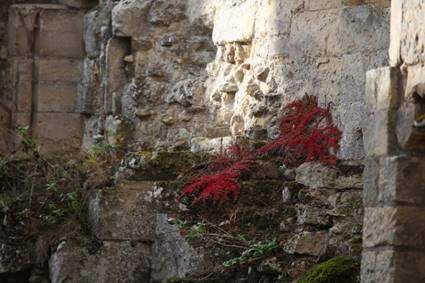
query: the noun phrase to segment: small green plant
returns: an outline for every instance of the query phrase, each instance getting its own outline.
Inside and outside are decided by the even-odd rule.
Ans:
[[[243,264],[250,263],[262,259],[275,253],[279,247],[276,238],[272,240],[255,242],[242,252],[240,256],[231,259],[224,262],[223,265],[225,267],[231,267]]]
[[[185,220],[170,218],[168,222],[173,225],[176,225],[179,229],[180,236],[190,239],[199,237],[205,234],[206,232],[206,225],[203,223],[197,223],[192,225],[190,224]]]
[[[51,224],[57,224],[61,222],[66,213],[63,209],[58,207],[57,205],[52,203],[47,206],[47,209],[46,213],[42,214],[41,217],[46,223]]]
[[[37,144],[33,138],[31,136],[29,129],[29,127],[19,127],[15,130],[20,139],[20,141],[23,147],[24,152],[27,152],[38,156],[39,152]]]

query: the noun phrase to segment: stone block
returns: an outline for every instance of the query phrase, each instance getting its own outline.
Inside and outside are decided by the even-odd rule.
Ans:
[[[374,207],[365,209],[363,232],[363,247],[367,248],[371,248],[383,246],[395,246],[402,247],[421,248],[425,247],[425,208],[417,207]]]
[[[380,251],[363,251],[362,255],[361,264],[361,282],[368,283],[394,283],[395,268],[394,263],[394,258],[395,254],[393,250],[384,250]]]
[[[140,241],[150,241],[154,240],[155,220],[155,215],[152,208],[149,204],[149,193],[155,185],[151,182],[139,182],[130,190],[125,188],[116,190],[112,189],[108,190],[104,189],[93,192],[90,196],[87,204],[88,216],[88,221],[92,234],[97,238],[103,240],[117,240]]]
[[[420,97],[424,98],[425,96],[425,67],[420,64],[419,65],[409,66],[407,68],[407,79],[405,89],[405,96],[408,101],[415,101],[415,99],[419,99]]]
[[[323,255],[326,251],[327,244],[328,238],[328,233],[324,231],[318,232],[304,232],[300,234],[294,236],[285,243],[283,248],[286,253],[292,254],[296,254],[318,256]]]
[[[31,81],[21,81],[14,90],[15,94],[16,104],[17,111],[22,112],[31,112],[32,110],[33,98],[33,86]]]
[[[39,82],[50,81],[75,82],[79,82],[81,75],[82,63],[80,60],[66,59],[40,59],[36,61],[36,67],[38,79]]]
[[[404,102],[399,109],[397,115],[396,133],[399,145],[403,149],[408,150],[419,151],[417,152],[425,151],[425,133],[421,124],[425,121],[420,117],[424,117],[425,113],[425,103],[422,102],[416,103],[405,101]]]
[[[76,83],[60,82],[40,82],[37,86],[36,90],[37,94],[37,111],[42,112],[55,112],[64,113],[75,112],[76,108],[77,102],[78,85]]]
[[[66,113],[37,113],[34,118],[33,136],[37,140],[41,147],[42,151],[47,152],[73,151],[79,149],[81,145],[83,133],[82,132],[82,119],[80,114]]]
[[[393,2],[394,8],[397,8],[401,10],[395,12],[394,19],[394,32],[395,32],[393,40],[399,40],[400,50],[400,58],[397,62],[403,62],[408,65],[413,65],[425,62],[425,54],[423,51],[423,47],[425,44],[425,3],[421,0],[412,0],[408,1],[402,0],[397,0]]]
[[[397,111],[400,105],[402,96],[401,92],[401,88],[399,84],[400,80],[400,73],[398,68],[388,67],[367,71],[366,90],[366,99],[367,114],[369,118],[364,130],[364,144],[366,155],[371,156],[376,156],[385,155],[395,151],[398,147],[396,133],[396,125]]]
[[[418,251],[398,251],[394,249],[388,248],[374,251],[363,251],[361,263],[361,282],[370,283],[374,282],[385,283],[419,282],[425,282],[425,273],[423,269],[425,262],[425,253]]]
[[[49,277],[52,283],[69,282],[97,282],[101,283],[114,282],[127,282],[131,283],[142,282],[149,282],[150,278],[150,264],[149,259],[151,255],[149,244],[125,241],[121,242],[104,242],[101,247],[94,252],[89,252],[86,246],[69,241],[60,244],[49,260]]]
[[[356,170],[354,165],[352,169],[358,173],[356,173],[347,175],[342,173],[336,166],[327,166],[321,163],[317,162],[308,162],[299,166],[296,170],[296,182],[304,185],[308,187],[313,189],[318,188],[331,188],[342,189],[357,188],[361,189],[363,185],[360,170]]]
[[[365,207],[376,206],[378,202],[379,192],[379,187],[380,165],[380,158],[373,157],[365,159],[365,168],[363,172],[363,181],[364,185],[363,192],[363,203]]]
[[[83,31],[84,27],[84,14],[82,11],[74,10],[63,10],[59,11],[49,10],[42,10],[40,13],[40,20],[39,35],[37,39],[37,52],[40,57],[55,57],[78,58],[84,57]]]
[[[147,19],[147,14],[151,8],[152,2],[150,1],[136,1],[121,1],[113,8],[112,13],[112,24],[113,34],[120,37],[135,37],[149,33]]]
[[[239,4],[234,4],[229,2],[220,6],[216,12],[214,22],[214,26],[212,38],[215,44],[220,45],[224,45],[225,43],[236,42],[249,43],[252,41],[256,16],[256,3],[252,0],[246,1],[237,3]]]
[[[327,210],[326,209],[313,206],[303,205],[302,206],[301,204],[296,206],[297,212],[297,220],[298,224],[305,225],[305,224],[310,225],[329,226],[331,222],[330,223],[330,218],[327,214]]]

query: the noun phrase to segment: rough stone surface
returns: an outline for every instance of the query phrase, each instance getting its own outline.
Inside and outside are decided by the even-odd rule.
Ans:
[[[120,242],[104,242],[95,253],[89,252],[85,246],[80,246],[75,243],[66,241],[61,243],[50,259],[49,264],[49,270],[51,283],[68,282],[76,283],[81,282],[148,282],[150,275],[150,261],[149,263],[150,247],[144,243]]]

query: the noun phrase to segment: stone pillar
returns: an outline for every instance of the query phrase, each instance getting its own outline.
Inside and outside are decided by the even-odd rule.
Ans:
[[[361,278],[362,282],[425,282],[425,126],[425,87],[425,69],[423,65],[425,61],[424,45],[425,41],[425,0],[392,0],[392,11],[390,61],[391,66],[369,71],[367,75],[366,100],[369,110],[368,125],[365,130],[365,148],[367,156],[364,178],[364,197],[365,211],[363,233],[363,245]]]

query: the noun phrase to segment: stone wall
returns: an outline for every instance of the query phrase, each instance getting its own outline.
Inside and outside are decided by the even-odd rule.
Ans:
[[[81,96],[82,110],[90,117],[86,121],[86,148],[96,136],[105,136],[115,142],[114,134],[139,148],[184,148],[207,149],[218,146],[242,135],[257,139],[276,136],[279,112],[283,104],[307,94],[318,96],[322,104],[332,103],[336,122],[343,132],[340,158],[360,160],[363,156],[362,139],[363,124],[361,117],[365,110],[363,98],[366,70],[386,64],[389,28],[388,2],[338,1],[315,2],[311,1],[177,1],[172,3],[133,0],[114,3],[107,1],[86,16],[86,43],[88,57],[85,62],[85,79]]]

